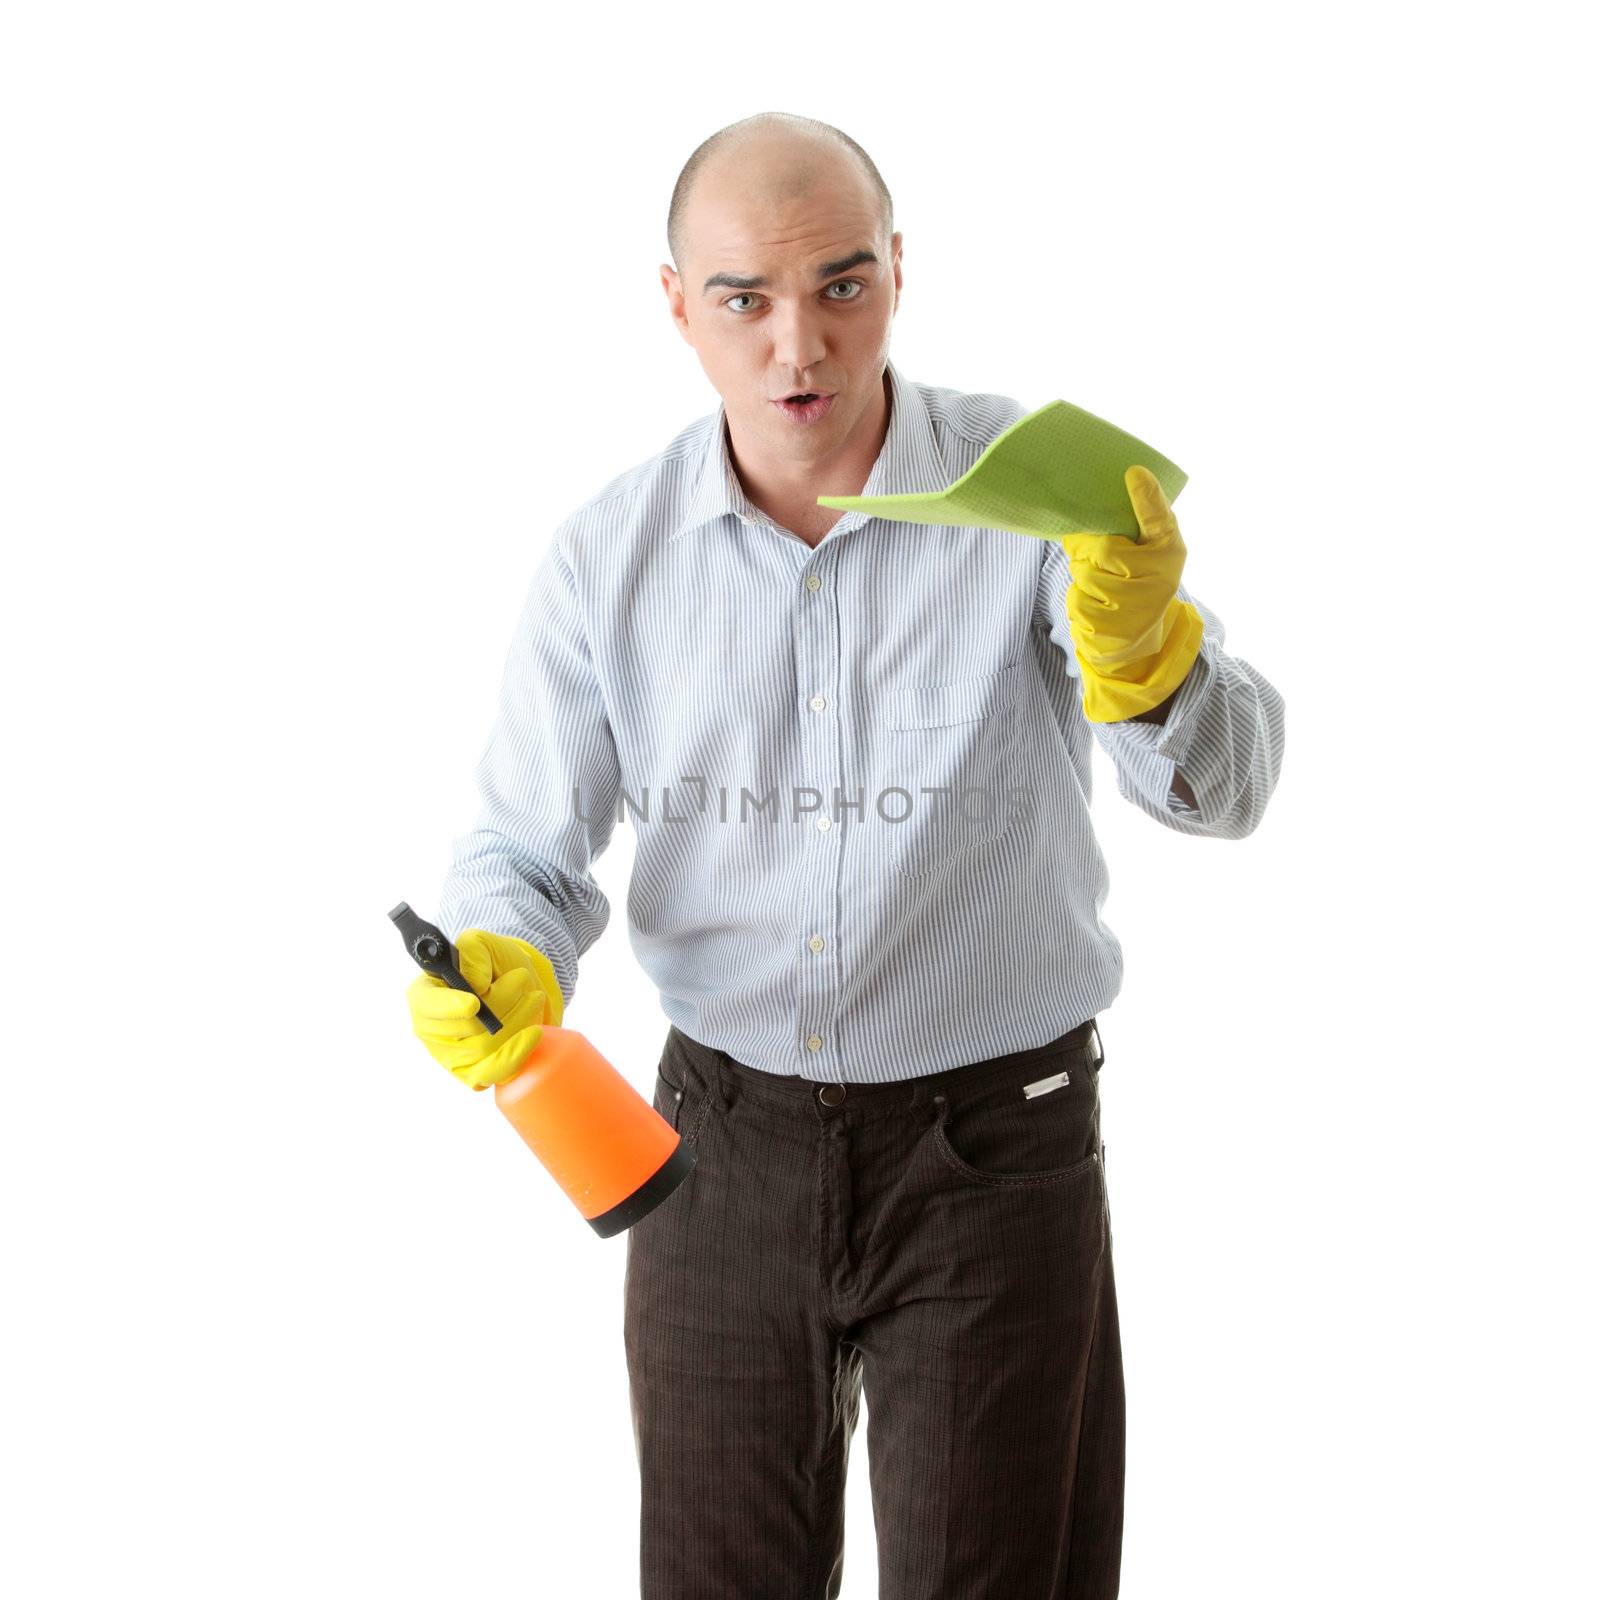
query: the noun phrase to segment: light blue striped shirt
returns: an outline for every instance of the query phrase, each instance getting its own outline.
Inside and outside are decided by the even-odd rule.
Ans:
[[[1122,796],[1173,831],[1238,840],[1257,827],[1278,777],[1283,749],[1283,699],[1252,665],[1224,653],[1221,619],[1181,585],[1205,621],[1200,657],[1161,723],[1087,721],[1063,597],[1071,575],[1061,544],[993,529],[918,525],[847,512],[813,548],[752,505],[732,468],[722,407],[686,427],[661,453],[620,474],[558,527],[532,581],[507,661],[496,719],[477,773],[483,802],[475,829],[456,840],[437,919],[452,938],[471,926],[523,937],[546,953],[570,1002],[581,957],[605,929],[611,910],[590,869],[622,817],[636,830],[627,904],[630,941],[670,1020],[689,1036],[760,1070],[842,1082],[895,1081],[1043,1044],[1108,1008],[1121,986],[1121,944],[1100,916],[1109,878],[1090,820],[1092,739],[1111,757]],[[863,495],[940,491],[960,477],[998,434],[1032,409],[1006,397],[912,383],[892,363],[889,428]],[[1187,778],[1197,810],[1171,794],[1174,770]]]

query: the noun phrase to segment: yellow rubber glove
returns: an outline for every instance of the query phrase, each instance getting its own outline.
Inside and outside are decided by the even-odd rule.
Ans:
[[[1057,536],[1068,556],[1072,582],[1064,593],[1070,629],[1084,687],[1083,702],[1086,719],[1096,722],[1120,721],[1161,704],[1180,686],[1199,654],[1204,622],[1196,608],[1176,594],[1187,552],[1174,515],[1156,477],[1142,465],[1128,467],[1123,479],[1141,531],[1137,541],[1118,535],[1081,532]]]
[[[437,1061],[474,1090],[483,1090],[516,1074],[542,1036],[543,1024],[560,1026],[564,1000],[550,960],[540,951],[522,939],[474,929],[463,931],[455,941],[461,974],[473,987],[473,994],[455,989],[428,973],[419,974],[407,990],[414,1031]],[[501,1032],[491,1034],[477,1017],[481,999],[502,1023]]]

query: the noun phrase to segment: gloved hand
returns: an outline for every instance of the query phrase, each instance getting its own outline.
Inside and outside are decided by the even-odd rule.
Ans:
[[[472,994],[453,988],[431,974],[421,973],[407,990],[414,1030],[434,1058],[475,1091],[485,1089],[516,1074],[542,1035],[543,1025],[560,1026],[564,1001],[551,962],[541,951],[519,938],[474,929],[463,931],[455,941],[461,974],[473,988]],[[503,1025],[500,1033],[490,1034],[477,1017],[481,998]]]
[[[1056,536],[1068,556],[1073,581],[1064,593],[1070,629],[1083,680],[1085,717],[1094,722],[1119,721],[1160,704],[1180,686],[1199,654],[1204,622],[1195,606],[1175,595],[1187,553],[1171,507],[1156,477],[1142,465],[1128,467],[1123,478],[1141,532],[1137,542],[1118,535],[1078,532]]]

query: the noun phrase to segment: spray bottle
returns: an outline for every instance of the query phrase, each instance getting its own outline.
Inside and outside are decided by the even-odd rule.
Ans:
[[[695,1150],[576,1029],[545,1024],[522,1069],[493,1088],[497,1106],[599,1236],[608,1238],[626,1229],[665,1200],[694,1169]],[[419,967],[458,990],[475,993],[459,969],[458,952],[445,934],[402,902],[389,913]],[[503,1025],[480,999],[478,1018],[489,1033],[498,1033]]]

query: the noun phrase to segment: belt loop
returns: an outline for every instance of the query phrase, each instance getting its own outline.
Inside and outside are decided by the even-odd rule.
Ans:
[[[1097,1018],[1091,1018],[1091,1031],[1093,1039],[1094,1060],[1093,1064],[1097,1072],[1104,1062],[1104,1051],[1098,1029]]]

